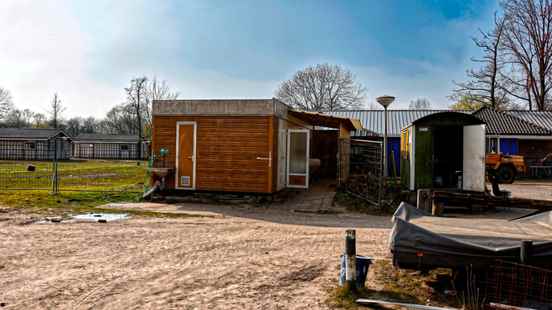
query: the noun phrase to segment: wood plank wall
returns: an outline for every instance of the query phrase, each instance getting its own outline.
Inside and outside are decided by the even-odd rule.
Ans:
[[[276,164],[274,148],[276,144],[274,137],[277,131],[276,122],[273,116],[153,116],[152,151],[158,155],[161,148],[166,148],[170,151],[165,163],[169,167],[175,167],[176,143],[176,121],[197,121],[196,186],[196,190],[241,192],[255,192],[262,193],[273,192],[275,188]],[[269,168],[267,160],[260,160],[256,157],[268,157],[272,151],[272,167]],[[174,188],[174,176],[167,181],[169,188]]]

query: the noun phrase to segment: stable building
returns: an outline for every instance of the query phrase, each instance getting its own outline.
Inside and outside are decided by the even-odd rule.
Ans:
[[[349,165],[348,158],[337,158],[337,153],[329,154],[333,150],[351,145],[339,141],[350,141],[350,131],[363,129],[357,120],[294,110],[277,99],[243,100],[157,100],[153,102],[152,152],[155,159],[154,166],[166,168],[168,172],[152,176],[155,182],[163,179],[168,189],[183,190],[256,193],[273,193],[286,188],[295,188],[306,189],[310,187],[314,170],[318,171],[323,167],[331,167],[341,180],[347,179]],[[318,126],[336,129],[330,133],[315,133]],[[335,164],[327,164],[331,160]]]
[[[129,160],[146,159],[148,156],[148,142],[140,139],[137,135],[116,135],[92,133],[82,133],[72,139],[72,157],[78,159],[94,159],[117,160]]]
[[[71,147],[70,143],[71,139],[66,133],[59,129],[41,128],[0,128],[0,160],[66,160],[70,158],[71,151]]]
[[[543,158],[547,155],[552,153],[552,111],[499,111],[485,107],[474,112],[475,116],[481,119],[487,124],[486,131],[486,149],[488,153],[492,152],[501,153],[507,155],[523,155],[527,166],[538,166]]]

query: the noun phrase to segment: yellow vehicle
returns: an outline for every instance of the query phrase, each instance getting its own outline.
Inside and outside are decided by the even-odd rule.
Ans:
[[[517,155],[505,155],[498,153],[487,153],[486,156],[486,168],[488,176],[493,177],[495,181],[501,184],[509,184],[513,183],[516,177],[520,173],[526,173],[527,169],[523,156]]]

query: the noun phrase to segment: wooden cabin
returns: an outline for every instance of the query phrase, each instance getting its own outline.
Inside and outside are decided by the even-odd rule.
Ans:
[[[167,189],[255,193],[273,193],[286,188],[309,188],[310,173],[312,132],[317,126],[335,129],[335,139],[350,139],[350,131],[361,127],[359,122],[351,119],[294,110],[276,99],[263,99],[261,100],[159,100],[153,102],[152,153],[156,159],[153,165],[170,169],[164,180]],[[341,176],[348,173],[348,159],[341,159],[338,164]],[[159,180],[160,176],[153,173],[153,178]],[[331,154],[331,158],[336,158],[337,154]],[[330,135],[318,135],[326,137]]]
[[[483,192],[485,188],[485,122],[470,114],[455,112],[439,112],[418,119],[402,130],[401,139],[401,182],[404,188],[411,190],[435,188],[447,189],[454,189]]]

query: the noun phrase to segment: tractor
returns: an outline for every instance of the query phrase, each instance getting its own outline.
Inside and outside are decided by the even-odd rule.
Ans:
[[[486,169],[489,179],[493,179],[495,181],[500,184],[509,184],[513,183],[516,177],[520,173],[526,173],[527,169],[523,156],[517,155],[506,155],[498,153],[487,153],[486,156]]]

